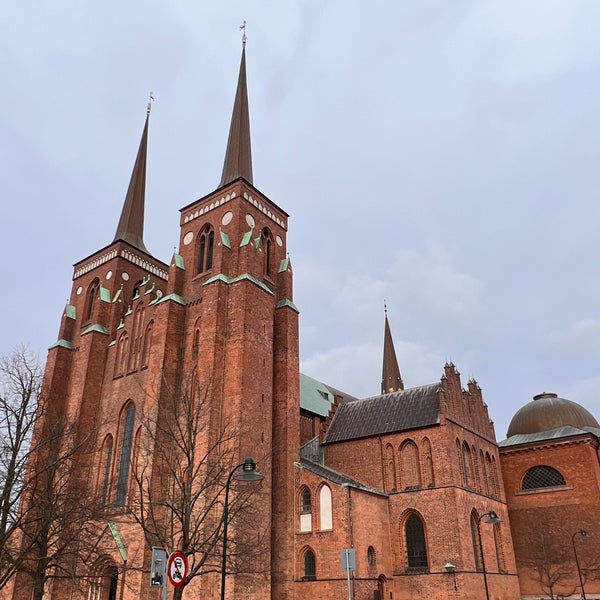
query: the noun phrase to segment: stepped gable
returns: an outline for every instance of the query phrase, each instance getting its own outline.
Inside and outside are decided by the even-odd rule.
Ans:
[[[342,402],[335,414],[324,440],[324,444],[334,443],[439,424],[440,420],[440,405],[438,393],[442,388],[440,382],[354,401]]]

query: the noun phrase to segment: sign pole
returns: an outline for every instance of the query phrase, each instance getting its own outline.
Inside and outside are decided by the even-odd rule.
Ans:
[[[347,571],[348,596],[348,600],[352,600],[351,593],[350,571],[349,553],[350,555],[349,549],[345,549],[346,557],[346,565],[348,566]]]

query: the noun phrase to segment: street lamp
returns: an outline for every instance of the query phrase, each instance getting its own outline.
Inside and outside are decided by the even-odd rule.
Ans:
[[[481,532],[480,527],[481,521],[484,517],[489,516],[485,523],[492,524],[496,524],[501,522],[501,520],[495,512],[492,510],[483,514],[478,518],[477,525],[478,536],[481,561],[486,595],[486,599],[490,600],[488,587],[487,578],[484,555],[482,543]]]
[[[244,462],[239,464],[232,469],[228,477],[225,488],[225,496],[223,514],[223,542],[222,557],[221,580],[221,600],[225,600],[225,587],[226,569],[227,547],[228,513],[229,490],[234,474],[236,480],[245,482],[262,480],[264,476],[256,470],[256,464],[252,458],[248,457]],[[235,473],[241,468],[242,472],[237,474]]]
[[[572,542],[576,565],[581,587],[581,594],[582,600],[586,600],[583,581],[575,543],[575,539],[577,535],[580,535],[583,540],[586,540],[590,538],[590,536],[586,531],[582,529],[575,532],[572,536]]]

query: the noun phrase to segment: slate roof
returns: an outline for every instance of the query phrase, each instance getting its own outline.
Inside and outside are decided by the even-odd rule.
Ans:
[[[340,473],[322,465],[301,458],[300,461],[296,463],[296,465],[313,473],[318,476],[338,485],[345,485],[357,488],[363,490],[382,495],[388,495],[380,491],[367,487],[352,479]]]
[[[581,428],[570,426],[561,427],[545,431],[527,434],[516,434],[498,443],[499,447],[510,447],[518,445],[545,441],[556,440],[564,438],[587,434],[591,434],[600,439],[600,429],[593,427],[585,426]]]
[[[438,393],[441,389],[441,383],[436,383],[358,400],[343,402],[338,408],[333,418],[324,440],[324,444],[334,443],[439,424],[440,420],[440,411]]]

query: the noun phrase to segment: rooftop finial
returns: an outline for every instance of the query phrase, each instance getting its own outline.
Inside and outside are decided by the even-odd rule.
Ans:
[[[150,114],[152,105],[152,101],[154,101],[154,98],[152,90],[149,95],[149,99],[147,105],[147,114]]]
[[[387,317],[387,306],[385,298],[384,300],[384,312]]]
[[[242,42],[242,43],[245,47],[246,41],[246,23],[245,19],[239,29],[243,31]]]

